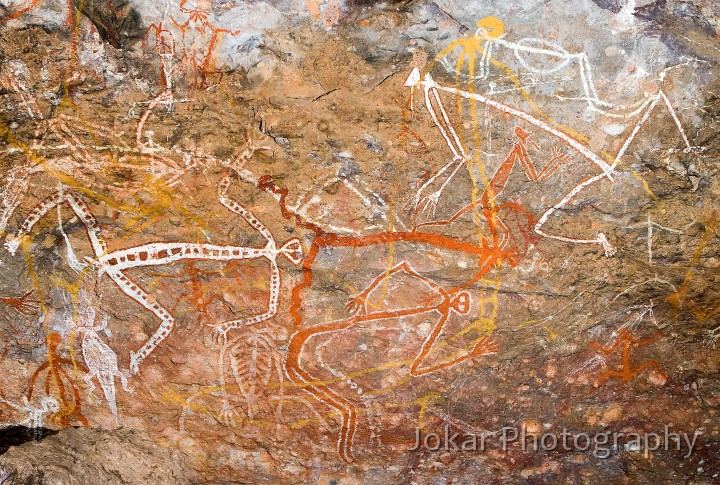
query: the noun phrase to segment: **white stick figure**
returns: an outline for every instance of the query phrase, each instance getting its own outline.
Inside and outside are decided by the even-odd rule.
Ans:
[[[647,96],[636,102],[624,105],[611,103],[601,99],[595,86],[591,65],[586,52],[571,53],[559,45],[541,38],[522,38],[515,42],[506,40],[507,33],[505,25],[500,19],[490,16],[477,21],[477,29],[473,36],[456,41],[441,53],[446,54],[458,46],[462,47],[463,51],[457,64],[451,64],[445,56],[440,61],[450,70],[457,74],[458,66],[462,67],[467,56],[469,67],[474,64],[475,53],[480,53],[480,58],[478,72],[469,71],[469,75],[472,81],[487,80],[491,70],[491,64],[498,63],[493,56],[498,49],[505,49],[511,52],[523,68],[529,73],[547,75],[576,66],[579,72],[582,95],[578,98],[558,98],[562,100],[577,100],[585,102],[590,110],[612,118],[629,118],[641,114],[653,101],[656,96]],[[493,93],[493,86],[491,82],[489,95]]]
[[[575,244],[601,244],[606,256],[613,256],[616,250],[603,233],[598,233],[595,238],[580,238],[548,233],[543,227],[551,216],[557,211],[561,210],[575,198],[585,188],[605,178],[612,182],[617,174],[616,169],[640,130],[647,122],[654,108],[661,103],[669,110],[686,147],[686,152],[691,152],[692,148],[676,113],[666,95],[661,90],[652,99],[611,163],[606,162],[585,144],[575,137],[541,119],[514,107],[479,94],[441,85],[428,74],[421,79],[419,69],[413,68],[404,86],[421,87],[425,95],[426,105],[435,125],[439,128],[444,139],[454,156],[453,160],[435,175],[434,179],[449,169],[453,164],[457,165],[441,188],[440,193],[432,194],[437,199],[444,188],[461,167],[468,164],[469,158],[461,140],[453,126],[439,96],[440,91],[477,102],[526,122],[538,129],[557,138],[570,148],[576,151],[587,161],[599,168],[602,172],[580,182],[574,187],[558,202],[545,211],[533,228],[541,236]],[[429,185],[425,184],[418,191],[414,200],[420,201],[420,192]],[[440,115],[439,117],[432,103],[437,104]]]
[[[226,261],[266,258],[270,266],[269,300],[267,310],[260,314],[236,320],[227,321],[213,326],[217,339],[224,341],[226,334],[229,330],[259,323],[274,317],[277,312],[281,280],[277,257],[281,254],[294,264],[299,264],[302,259],[302,249],[299,239],[293,238],[279,248],[272,234],[252,213],[225,195],[231,178],[227,177],[220,184],[220,202],[231,211],[241,216],[251,227],[259,232],[267,242],[264,247],[247,247],[177,242],[157,242],[115,251],[108,251],[107,244],[101,236],[98,222],[86,204],[75,194],[61,187],[52,195],[37,205],[25,219],[16,233],[7,235],[5,247],[13,256],[19,247],[21,240],[47,212],[61,204],[67,204],[78,217],[85,227],[96,259],[88,260],[98,271],[99,276],[106,274],[118,287],[121,291],[151,312],[161,320],[161,325],[144,345],[136,352],[130,352],[130,370],[134,373],[139,372],[139,365],[169,334],[174,326],[174,317],[151,295],[123,271],[128,269],[163,265],[186,259]]]

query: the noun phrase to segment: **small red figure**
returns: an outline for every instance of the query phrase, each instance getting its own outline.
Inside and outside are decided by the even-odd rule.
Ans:
[[[626,383],[633,379],[645,369],[650,367],[663,377],[663,379],[667,379],[667,375],[662,371],[658,363],[654,360],[649,360],[637,367],[633,368],[630,361],[630,351],[631,347],[639,347],[647,345],[661,335],[661,331],[648,338],[644,339],[637,339],[631,336],[627,329],[621,329],[615,341],[610,347],[606,348],[595,342],[590,342],[588,346],[607,356],[612,355],[622,345],[622,370],[618,371],[614,370],[606,370],[599,378],[596,387],[602,385],[609,377],[617,377],[621,379]]]

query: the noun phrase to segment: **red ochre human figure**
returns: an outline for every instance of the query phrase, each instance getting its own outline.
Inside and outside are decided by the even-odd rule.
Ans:
[[[470,311],[470,295],[464,291],[458,292],[453,296],[435,283],[417,273],[405,262],[386,273],[379,275],[367,289],[351,300],[348,306],[356,315],[347,319],[319,324],[300,329],[292,336],[285,365],[289,378],[308,392],[340,413],[342,420],[338,448],[341,458],[347,461],[352,461],[352,444],[357,425],[357,412],[355,406],[302,368],[301,357],[305,344],[314,336],[341,331],[373,321],[393,319],[433,312],[439,313],[440,317],[410,365],[410,374],[414,377],[425,375],[454,365],[477,356],[496,352],[499,345],[491,338],[485,335],[477,340],[472,350],[457,357],[428,366],[422,366],[452,313],[463,315]],[[403,272],[426,283],[440,295],[440,302],[429,301],[413,308],[390,310],[368,311],[366,305],[366,297],[388,276],[399,271]]]
[[[602,373],[598,379],[596,386],[600,386],[608,379],[614,377],[621,379],[626,383],[632,380],[644,370],[650,368],[659,374],[666,380],[667,376],[662,370],[659,364],[654,360],[648,360],[639,366],[634,368],[632,366],[630,356],[630,349],[633,347],[641,347],[647,345],[661,335],[661,331],[645,339],[637,339],[631,336],[628,330],[623,328],[619,332],[614,342],[610,347],[606,348],[595,342],[590,342],[588,346],[607,356],[614,354],[618,348],[622,347],[622,366],[621,370],[607,370]]]
[[[88,370],[85,366],[59,356],[58,349],[63,337],[56,332],[50,332],[47,336],[47,350],[48,360],[37,368],[31,378],[26,398],[31,401],[38,378],[43,371],[47,371],[44,381],[44,388],[45,396],[51,396],[56,397],[60,405],[60,409],[54,418],[60,425],[65,426],[73,425],[73,419],[88,427],[88,421],[82,414],[82,400],[79,388],[65,368],[78,369],[87,374]]]
[[[328,232],[289,209],[286,204],[287,190],[274,184],[270,177],[262,177],[258,182],[259,187],[276,196],[283,216],[315,234],[308,253],[302,264],[303,280],[292,289],[290,314],[293,318],[296,332],[291,338],[285,365],[288,376],[293,382],[338,412],[342,421],[338,445],[339,455],[347,462],[353,461],[352,450],[353,437],[357,426],[357,412],[354,404],[334,391],[304,370],[301,364],[301,354],[306,343],[316,335],[338,332],[373,321],[399,318],[431,312],[439,313],[440,317],[414,359],[410,369],[411,375],[419,376],[452,366],[479,355],[495,352],[498,345],[488,336],[482,336],[476,342],[472,350],[458,357],[427,367],[421,366],[452,313],[467,314],[470,309],[470,297],[466,290],[477,283],[491,271],[502,263],[514,266],[518,263],[518,251],[514,248],[493,247],[484,237],[479,244],[472,244],[444,235],[412,231],[382,232],[365,236],[342,236]],[[405,261],[374,279],[368,287],[348,303],[348,311],[354,315],[348,318],[304,327],[302,314],[303,294],[313,283],[313,264],[321,250],[329,248],[357,248],[400,243],[412,243],[430,248],[454,251],[477,259],[478,265],[475,275],[463,284],[448,290],[442,288],[431,280],[419,274]],[[426,283],[439,296],[439,301],[428,301],[411,308],[388,310],[368,311],[366,300],[371,291],[390,275],[401,271]]]
[[[223,301],[222,294],[227,288],[220,287],[214,282],[209,283],[201,281],[205,278],[220,273],[224,273],[224,270],[218,271],[207,271],[197,268],[192,261],[186,261],[187,268],[177,276],[187,276],[190,283],[190,292],[181,294],[178,299],[178,302],[173,310],[173,314],[182,300],[190,300],[198,314],[197,321],[207,325],[211,325],[212,321],[207,308],[215,301]]]
[[[189,290],[178,294],[175,305],[170,310],[172,314],[180,312],[182,303],[189,304],[197,313],[197,322],[211,327],[213,322],[210,312],[210,306],[216,303],[227,306],[224,300],[223,294],[243,286],[247,284],[240,264],[236,262],[230,262],[221,268],[213,270],[206,270],[199,268],[191,261],[186,261],[186,268],[176,274],[171,275],[158,272],[149,272],[145,274],[149,277],[180,279],[188,278],[185,286],[189,286]],[[220,276],[227,279],[221,284],[211,278]]]
[[[532,182],[538,183],[550,177],[562,165],[571,159],[569,155],[561,152],[557,149],[553,149],[553,156],[538,173],[528,153],[527,148],[528,144],[540,151],[540,146],[530,139],[531,133],[518,126],[515,130],[516,140],[511,151],[496,170],[480,198],[462,208],[447,220],[431,221],[417,225],[416,229],[425,226],[448,225],[454,222],[464,214],[476,208],[482,208],[484,216],[491,228],[491,232],[495,234],[499,228],[503,238],[509,237],[510,233],[509,229],[498,216],[499,212],[503,209],[509,209],[523,215],[528,219],[527,234],[532,234],[535,223],[535,219],[530,212],[518,203],[508,202],[501,204],[495,204],[495,198],[502,193],[516,164],[519,163],[527,177]]]
[[[209,0],[197,0],[197,9],[189,9],[185,7],[187,0],[181,0],[179,7],[181,12],[188,15],[188,19],[182,23],[172,19],[181,32],[182,54],[182,61],[194,71],[193,75],[199,75],[199,79],[192,80],[193,87],[206,88],[208,76],[222,73],[214,68],[217,60],[217,50],[223,34],[234,36],[238,35],[240,31],[232,31],[216,27],[209,19],[209,12],[211,5]]]

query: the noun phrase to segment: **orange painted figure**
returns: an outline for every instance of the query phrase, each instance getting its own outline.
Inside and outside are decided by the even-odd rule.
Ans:
[[[639,347],[647,345],[661,335],[661,331],[648,338],[644,339],[637,339],[631,336],[627,329],[624,328],[619,331],[614,343],[608,349],[593,341],[589,343],[590,347],[607,356],[614,354],[618,348],[622,347],[622,369],[618,371],[616,370],[606,370],[599,378],[597,382],[597,386],[601,385],[608,379],[612,377],[617,377],[627,383],[633,379],[644,370],[650,368],[659,374],[663,379],[667,379],[667,375],[662,370],[659,364],[654,360],[649,360],[637,367],[633,368],[630,360],[630,349],[633,347]]]
[[[418,377],[449,367],[478,356],[496,352],[499,345],[490,337],[484,336],[477,340],[472,350],[455,358],[427,366],[422,366],[452,313],[464,315],[470,311],[470,296],[466,291],[457,292],[455,296],[416,272],[405,262],[391,270],[388,274],[401,271],[421,280],[437,291],[441,301],[433,302],[428,300],[425,304],[410,308],[395,310],[368,311],[365,305],[365,297],[386,277],[385,273],[375,279],[369,287],[349,303],[350,311],[358,311],[355,316],[341,320],[313,325],[299,330],[292,336],[285,365],[289,378],[308,392],[340,413],[342,420],[338,448],[341,458],[348,462],[353,461],[352,450],[353,439],[357,426],[357,413],[355,405],[332,390],[320,380],[304,370],[301,364],[301,354],[306,343],[315,336],[342,331],[374,321],[396,319],[404,317],[434,312],[439,313],[440,317],[412,362],[410,369],[411,376]]]
[[[445,235],[416,232],[384,232],[363,236],[342,236],[326,232],[321,228],[288,209],[285,201],[288,191],[275,185],[269,177],[262,177],[258,183],[259,187],[275,195],[278,199],[283,217],[294,221],[298,225],[315,233],[309,252],[302,265],[304,279],[292,289],[290,313],[293,317],[296,332],[291,339],[285,364],[289,379],[341,414],[342,422],[338,445],[339,455],[347,462],[353,461],[352,450],[353,437],[357,426],[357,412],[354,405],[304,370],[301,364],[303,348],[313,336],[338,332],[373,321],[393,319],[432,312],[440,313],[440,317],[413,361],[410,371],[412,376],[419,376],[455,365],[476,356],[496,352],[497,344],[486,335],[477,340],[472,350],[458,357],[432,366],[421,367],[452,313],[467,314],[470,309],[470,297],[466,290],[477,283],[503,262],[514,267],[518,261],[518,254],[515,248],[492,247],[486,238],[478,246]],[[320,251],[330,248],[363,248],[388,245],[401,242],[418,244],[431,248],[449,250],[477,259],[477,268],[474,276],[460,286],[447,290],[417,272],[406,262],[401,263],[377,277],[366,289],[349,302],[348,309],[354,316],[344,319],[304,327],[302,314],[303,294],[313,283],[313,265]],[[366,300],[371,291],[390,275],[400,271],[427,284],[437,295],[436,301],[427,301],[412,308],[389,310],[367,311]]]
[[[535,222],[534,218],[522,205],[512,202],[496,205],[493,200],[502,193],[516,164],[519,163],[530,182],[540,182],[550,177],[562,165],[570,159],[569,155],[553,148],[553,156],[538,173],[527,151],[528,144],[540,151],[540,146],[530,139],[531,134],[520,127],[515,127],[516,140],[511,151],[496,170],[480,198],[462,208],[447,220],[435,221],[419,224],[416,229],[424,226],[445,225],[451,224],[464,214],[478,207],[482,208],[486,219],[491,226],[491,232],[495,233],[498,228],[503,231],[503,237],[508,237],[510,232],[507,226],[497,217],[501,209],[510,209],[526,216],[528,220],[528,228],[531,232]]]
[[[79,422],[86,426],[90,425],[82,413],[82,400],[79,389],[66,368],[72,369],[76,367],[87,374],[88,370],[85,366],[59,356],[58,351],[62,338],[57,332],[50,332],[47,337],[47,346],[48,360],[37,368],[31,379],[26,398],[31,402],[37,380],[43,371],[47,371],[44,381],[44,391],[46,397],[56,397],[61,407],[54,418],[61,426],[69,426]]]
[[[197,77],[191,82],[194,87],[203,88],[208,86],[208,76],[223,74],[215,68],[217,59],[218,50],[223,34],[234,36],[238,35],[241,31],[232,31],[216,27],[209,19],[211,4],[209,0],[197,0],[197,9],[189,9],[185,7],[187,0],[181,0],[179,7],[181,12],[188,15],[188,19],[182,23],[172,19],[181,32],[182,54],[182,61]]]

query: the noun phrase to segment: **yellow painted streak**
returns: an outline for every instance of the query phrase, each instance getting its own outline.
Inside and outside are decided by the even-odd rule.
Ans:
[[[675,292],[670,294],[666,299],[672,306],[678,308],[686,303],[698,321],[703,321],[716,314],[717,309],[709,310],[705,310],[701,308],[692,301],[686,301],[687,293],[689,292],[694,272],[694,267],[699,264],[703,252],[712,237],[715,233],[718,221],[715,212],[706,223],[705,232],[694,252],[691,263],[686,272],[682,283]]]
[[[543,324],[542,326],[541,324],[541,328],[546,331],[551,340],[555,340],[557,339],[559,335],[551,326],[547,324]]]
[[[192,399],[204,395],[212,394],[224,390],[219,386],[206,386],[193,393],[180,393],[169,387],[165,389],[161,397],[162,401],[168,403],[174,403],[198,413],[203,413],[212,417],[221,423],[223,416],[209,407],[189,402]],[[392,403],[382,405],[384,409],[419,407],[418,422],[422,423],[428,407],[444,397],[439,392],[431,392],[410,402],[404,403]],[[339,411],[333,410],[321,416],[321,420],[316,417],[297,420],[285,424],[293,429],[300,429],[307,426],[324,422],[340,415]],[[249,424],[267,427],[274,427],[278,424],[272,420],[258,419],[235,419],[242,424]],[[280,397],[279,402],[296,402],[288,396],[287,400]]]
[[[532,319],[534,320],[529,320],[525,322],[521,323],[516,326],[516,329],[520,329],[525,328],[533,324],[538,323],[538,320],[536,319]]]
[[[480,48],[479,40],[473,36],[468,38],[458,40],[452,43],[435,57],[434,61],[426,69],[422,77],[430,71],[440,59],[449,53],[458,46],[462,46],[462,51],[456,63],[456,77],[458,85],[466,55],[468,59],[468,74],[467,91],[473,95],[474,91],[473,79],[475,68],[475,54]],[[478,326],[489,333],[496,329],[495,319],[497,315],[498,305],[498,297],[501,281],[499,276],[493,281],[494,289],[490,298],[484,298],[480,289],[480,304],[481,318],[476,320],[461,333],[465,333]],[[473,135],[476,147],[476,157],[475,164],[480,172],[483,185],[488,191],[488,200],[491,211],[495,206],[494,198],[481,157],[480,147],[482,143],[479,120],[477,113],[477,101],[470,97],[469,104],[473,125]],[[478,181],[472,166],[468,166],[468,171],[472,184],[471,198],[473,203],[479,198]],[[473,211],[473,219],[478,229],[478,239],[482,243],[481,217],[476,207]],[[458,95],[456,101],[458,115],[462,120],[462,98]],[[492,305],[492,317],[489,319],[485,317],[488,303]],[[516,76],[510,72],[515,82],[519,83]],[[497,215],[493,212],[491,216],[493,220]]]
[[[489,61],[503,72],[518,89],[534,111],[540,116],[549,122],[553,124],[559,129],[585,143],[589,143],[589,138],[559,123],[542,111],[522,85],[519,79],[512,69],[503,63],[491,57],[490,56]],[[432,63],[427,67],[423,73],[423,77],[430,72],[440,59],[448,54],[458,46],[462,46],[463,50],[456,66],[458,80],[462,66],[461,58],[469,52],[472,53],[480,47],[479,42],[473,37],[457,40],[451,44],[437,55]],[[641,181],[646,191],[656,202],[659,201],[658,197],[653,193],[645,179],[632,169],[628,169],[632,174]],[[614,162],[614,157],[606,152],[601,150],[600,154],[607,162]],[[471,72],[468,82],[468,86],[472,84],[472,78],[474,73]],[[618,166],[624,166],[621,162]],[[459,114],[463,111],[460,109]]]
[[[30,248],[32,244],[32,238],[24,238],[21,242],[21,246],[27,268],[28,274],[32,283],[35,292],[32,296],[37,297],[43,314],[47,313],[47,307],[45,303],[45,296],[36,274],[34,267],[33,259],[30,253]],[[45,327],[49,330],[49,323],[45,321]]]
[[[222,386],[205,386],[198,391],[191,393],[179,393],[170,387],[166,388],[161,396],[162,401],[168,403],[175,403],[193,411],[206,414],[221,422],[223,417],[220,413],[213,411],[210,407],[188,402],[192,399],[201,396],[223,391]],[[245,418],[236,420],[245,423],[269,427],[273,427],[277,426],[277,422],[263,419],[249,419]],[[316,418],[309,418],[287,424],[292,428],[299,428],[324,421]],[[339,415],[339,411],[333,411],[323,416],[323,418],[331,418]],[[296,402],[289,397],[286,399],[278,399],[278,401],[285,402]],[[233,390],[238,386],[226,386],[226,389]]]
[[[665,212],[662,202],[660,200],[654,193],[651,189],[646,179],[637,172],[630,168],[626,168],[636,179],[640,181],[643,186],[644,190],[648,193],[655,202],[657,202],[660,208],[663,213]]]
[[[498,262],[497,269],[498,273],[494,283],[494,288],[489,298],[485,298],[485,290],[481,288],[478,292],[481,316],[466,327],[456,337],[463,335],[475,328],[480,328],[484,334],[491,334],[497,327],[496,320],[499,303],[498,298],[501,281],[499,274],[501,262]],[[482,137],[480,131],[481,124],[478,115],[477,101],[472,96],[469,100],[472,122],[476,156],[475,164],[480,172],[482,183],[487,193],[487,197],[490,213],[490,227],[497,230],[497,214],[494,210],[496,206],[494,199],[493,189],[488,178],[481,156]],[[468,80],[468,93],[474,94],[475,57],[473,51],[468,64],[469,75]],[[482,245],[481,219],[478,208],[473,209],[473,217],[478,228],[478,241]],[[477,185],[477,181],[471,167],[470,171],[472,183],[472,202],[477,201],[479,195]],[[488,305],[491,305],[491,317],[487,318]],[[498,236],[494,233],[490,235],[496,240]],[[455,338],[451,338],[447,343],[451,343]]]
[[[77,283],[71,283],[55,275],[50,276],[51,281],[55,287],[63,288],[67,290],[72,299],[73,307],[73,313],[72,317],[73,321],[77,321],[77,313],[78,295],[84,279],[87,274],[89,267],[85,267],[81,273]],[[79,369],[76,362],[76,353],[73,345],[74,337],[77,332],[73,329],[70,334],[69,342],[68,342],[71,360],[76,378],[79,377]]]
[[[443,395],[438,392],[429,392],[429,393],[409,403],[403,403],[391,405],[391,404],[383,406],[385,409],[409,407],[416,405],[420,405],[420,409],[418,413],[418,427],[422,427],[424,418],[428,408],[432,404],[443,399]]]

